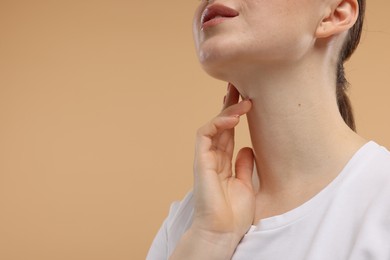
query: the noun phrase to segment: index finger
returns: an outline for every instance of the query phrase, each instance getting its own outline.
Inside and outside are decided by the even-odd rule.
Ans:
[[[240,95],[238,91],[233,84],[229,83],[228,86],[228,93],[227,93],[225,101],[223,105],[222,111],[234,104],[238,103]]]

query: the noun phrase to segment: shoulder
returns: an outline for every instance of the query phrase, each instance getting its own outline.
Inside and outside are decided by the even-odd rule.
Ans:
[[[335,242],[332,246],[343,248],[343,252],[349,255],[348,259],[390,259],[390,245],[388,242],[390,239],[390,152],[385,148],[372,141],[364,145],[354,156],[346,166],[339,179],[329,202],[324,204],[323,211],[320,206],[314,215],[320,220],[318,225],[323,232],[320,235],[321,239],[328,239],[329,244]],[[327,236],[332,233],[331,237]]]
[[[390,215],[390,153],[385,147],[381,146],[371,140],[359,150],[344,169],[336,194],[334,202],[343,202],[342,206],[338,207],[340,210],[344,208],[352,212],[359,212],[363,215],[369,212],[381,212],[381,215]]]
[[[390,255],[390,245],[388,242],[390,238],[390,153],[386,148],[375,143],[372,143],[369,155],[366,162],[364,169],[360,175],[361,179],[358,192],[354,198],[356,203],[360,205],[362,214],[359,220],[359,225],[356,229],[356,234],[354,250],[351,255],[353,259],[360,259],[363,254],[372,256],[369,259],[389,259]]]
[[[389,150],[385,147],[380,145],[373,141],[370,141],[370,142],[366,144],[368,152],[371,155],[372,161],[376,163],[380,167],[383,169],[390,169],[390,154]]]
[[[354,172],[355,177],[367,181],[372,182],[377,182],[378,185],[383,181],[390,181],[390,153],[385,147],[381,146],[374,141],[370,141],[361,148],[354,157],[350,167],[351,172]]]
[[[390,152],[384,147],[372,141],[366,144],[354,165],[353,170],[350,174],[350,181],[349,185],[351,190],[354,190],[354,199],[361,207],[365,208],[366,216],[370,216],[370,218],[381,218],[389,219],[390,213]]]
[[[390,153],[388,149],[372,141],[366,145],[366,159],[362,158],[362,162],[363,162],[362,166],[363,172],[366,176],[365,180],[374,182],[376,187],[386,188],[386,190],[390,191],[388,188],[390,183]]]

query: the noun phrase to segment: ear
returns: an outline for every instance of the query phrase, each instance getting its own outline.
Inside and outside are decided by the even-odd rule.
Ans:
[[[337,0],[334,7],[331,7],[330,11],[326,15],[320,23],[316,31],[316,38],[326,38],[349,30],[355,23],[358,17],[359,13],[359,5],[357,0]]]

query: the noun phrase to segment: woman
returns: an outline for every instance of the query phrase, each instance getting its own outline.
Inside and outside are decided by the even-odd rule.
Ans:
[[[217,0],[202,2],[195,15],[194,36],[199,59],[206,72],[212,76],[230,83],[222,112],[198,131],[194,167],[194,189],[182,202],[173,204],[169,214],[154,241],[148,255],[148,259],[352,259],[390,259],[390,153],[384,148],[357,135],[348,98],[344,92],[347,84],[342,65],[350,56],[359,42],[366,0]],[[241,148],[233,165],[232,160],[234,137],[233,129],[239,122],[239,117],[247,114],[253,149]],[[252,179],[255,164],[257,178]],[[238,102],[240,94],[244,100]]]

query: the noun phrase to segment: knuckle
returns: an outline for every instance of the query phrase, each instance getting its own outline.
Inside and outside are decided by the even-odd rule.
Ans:
[[[217,131],[218,128],[216,120],[218,118],[214,118],[203,126],[199,128],[196,132],[196,136],[200,137],[202,136],[206,136],[213,135],[213,133]]]

